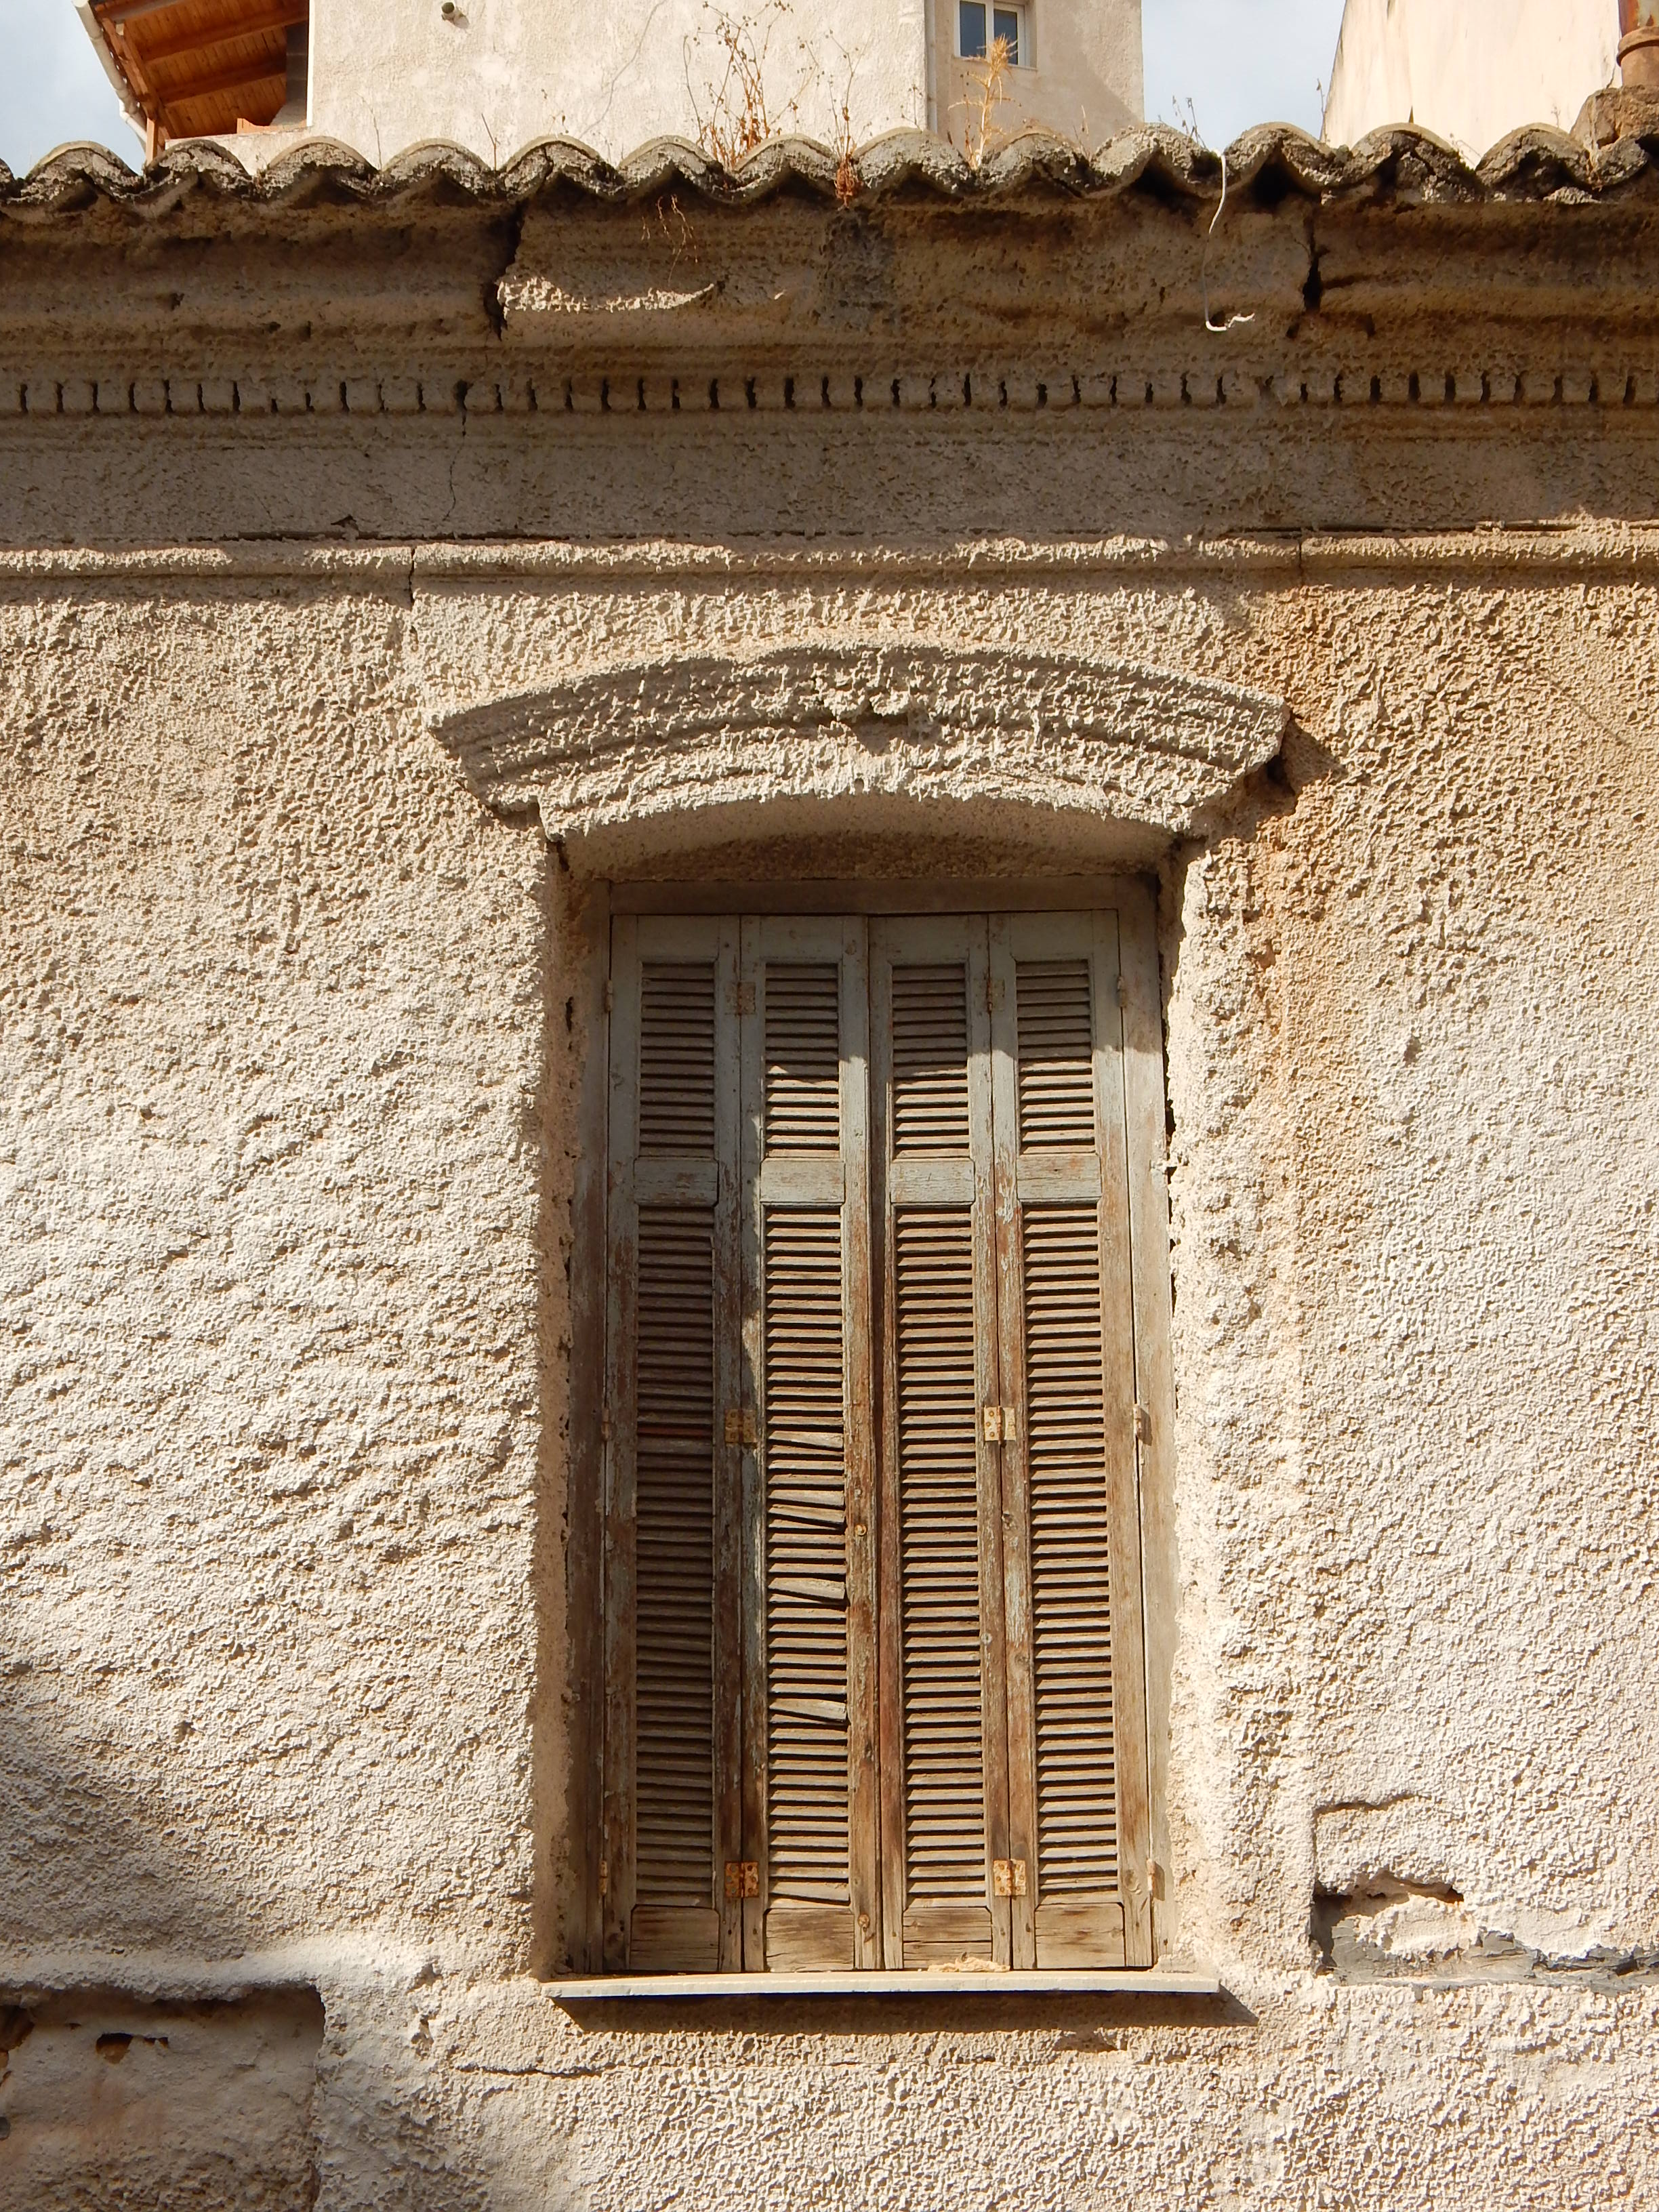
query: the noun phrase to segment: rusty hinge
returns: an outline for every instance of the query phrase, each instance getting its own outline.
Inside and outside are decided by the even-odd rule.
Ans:
[[[725,1864],[725,1896],[728,1902],[757,1898],[759,1893],[757,1862],[731,1862]]]
[[[1136,1442],[1142,1444],[1151,1440],[1151,1418],[1148,1409],[1143,1403],[1136,1402],[1133,1410],[1133,1432]]]
[[[1027,1863],[1023,1859],[995,1859],[993,1863],[993,1892],[996,1897],[1025,1897],[1028,1893]]]
[[[610,1871],[608,1859],[601,1857],[599,1863],[599,1893],[602,1899],[608,1896],[610,1885]]]
[[[726,1444],[752,1447],[757,1443],[757,1430],[753,1410],[747,1407],[729,1407],[725,1410],[723,1427],[724,1440]]]
[[[734,986],[734,1011],[739,1017],[755,1014],[757,1006],[756,986],[751,982],[744,982]]]
[[[1017,1439],[1018,1431],[1017,1409],[1012,1406],[988,1404],[982,1407],[982,1436],[985,1442],[1012,1443]]]
[[[603,985],[603,1003],[605,1011],[608,1013],[614,1011],[614,994],[612,980],[607,976]]]
[[[988,1013],[994,1013],[1002,1005],[1005,994],[1005,985],[1001,979],[988,969],[986,979],[986,1007]]]
[[[1127,1008],[1129,999],[1129,992],[1127,979],[1121,973],[1116,979],[1116,996],[1120,1008]]]
[[[606,1442],[610,1441],[611,1431],[611,1424],[610,1410],[606,1407],[601,1411],[599,1427],[601,1440]]]

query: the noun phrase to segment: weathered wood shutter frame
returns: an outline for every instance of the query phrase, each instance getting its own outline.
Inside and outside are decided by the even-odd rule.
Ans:
[[[677,921],[619,915],[613,924],[606,1366],[606,1679],[604,1826],[606,1870],[603,1943],[608,1966],[702,1960],[711,1920],[715,1932],[710,1967],[729,1970],[741,1963],[741,1902],[727,1896],[725,1867],[740,1858],[742,1821],[740,1777],[741,1644],[738,1449],[724,1440],[722,1410],[739,1403],[741,1268],[738,1174],[738,931],[731,919]],[[711,1328],[712,1667],[710,1678],[713,1819],[705,1905],[651,1915],[656,1954],[641,1960],[636,1911],[638,1866],[638,1402],[641,1213],[644,1206],[705,1208],[711,1217]],[[640,1148],[642,974],[653,960],[669,967],[708,964],[713,969],[714,1142],[708,1158],[644,1158]]]
[[[877,1527],[870,1232],[867,927],[861,918],[748,919],[743,924],[742,985],[744,1333],[746,1407],[753,1413],[752,1437],[744,1445],[744,1858],[755,1867],[754,1895],[744,1901],[744,1960],[750,1968],[880,1964],[875,1564]],[[768,1374],[768,1223],[799,1210],[803,1218],[838,1216],[838,1304],[842,1365],[847,1828],[845,1856],[823,1870],[825,1887],[847,1879],[845,1919],[838,1908],[793,1907],[775,1899],[769,1857],[770,1802],[769,1740],[775,1710],[769,1675],[772,1562],[768,1556],[769,1447],[773,1429]],[[768,1135],[768,994],[780,971],[826,969],[836,978],[836,1144],[802,1153],[769,1148]]]
[[[1024,1893],[1013,1899],[1015,1954],[1018,1965],[1152,1964],[1146,1691],[1139,1498],[1135,1338],[1122,1005],[1127,1000],[1116,913],[994,917],[990,929],[997,1253],[1002,1373],[1017,1412],[1000,1450],[1006,1562],[1012,1856],[1027,1867]],[[1109,1565],[1106,1612],[1111,1649],[1113,1803],[1101,1811],[1113,1821],[1122,1933],[1104,1889],[1090,1899],[1044,1901],[1039,1828],[1040,1759],[1037,1737],[1030,1351],[1025,1309],[1032,1263],[1024,1228],[1028,1205],[1054,1213],[1094,1212],[1101,1380],[1103,1516]],[[1025,1147],[1021,1122],[1020,975],[1057,963],[1081,965],[1087,977],[1092,1127],[1084,1145]],[[1075,1316],[1086,1333],[1092,1324],[1082,1307]]]
[[[997,1892],[993,1866],[1008,1856],[1006,1700],[1000,1479],[994,1443],[984,1434],[983,1408],[1000,1403],[994,1244],[987,925],[982,915],[884,921],[872,927],[872,1092],[879,1135],[872,1151],[882,1249],[880,1329],[882,1423],[880,1579],[882,1862],[884,1954],[888,1966],[945,1961],[957,1954],[981,1955],[986,1939],[994,1964],[1012,1964],[1011,1899]],[[983,1786],[983,1885],[979,1905],[935,1903],[913,1893],[915,1850],[907,1808],[907,1657],[918,1630],[904,1618],[900,1378],[907,1351],[901,1340],[899,1215],[933,1212],[968,1216],[973,1339],[973,1402],[958,1411],[972,1422],[979,1651],[979,1759]],[[963,971],[967,1142],[939,1152],[898,1150],[895,1091],[895,969],[956,967]],[[986,1938],[976,1933],[981,1906]]]
[[[1114,1508],[1127,1521],[1112,1543],[1114,1710],[1119,1741],[1118,1773],[1121,1783],[1133,1765],[1135,1730],[1127,1721],[1139,1700],[1142,1778],[1138,1816],[1120,1788],[1120,1866],[1127,1964],[1150,1963],[1157,1951],[1155,1860],[1166,1855],[1161,1828],[1173,1594],[1170,1586],[1173,1384],[1169,1337],[1169,1213],[1164,1178],[1164,1057],[1158,962],[1151,897],[1137,886],[1112,887],[1114,910],[1090,918],[1098,940],[1091,949],[1097,1028],[1116,1023],[1117,1140],[1126,1212],[1131,1304],[1131,1433],[1139,1481],[1113,1484]],[[613,925],[605,1270],[604,1639],[605,1729],[598,1842],[602,1860],[597,1917],[606,1966],[628,1965],[629,1908],[632,1902],[631,1767],[635,1668],[629,1626],[634,1598],[632,1438],[620,1413],[623,1349],[637,1319],[638,1214],[632,1160],[623,1157],[637,1133],[640,931],[659,956],[684,961],[707,929],[715,945],[717,1020],[725,1033],[716,1047],[727,1091],[715,1185],[726,1263],[715,1378],[716,1418],[727,1408],[756,1402],[743,1387],[753,1347],[744,1340],[743,1249],[754,1194],[748,1189],[740,1143],[749,1129],[750,1093],[740,1091],[738,1036],[750,1019],[743,985],[755,971],[738,945],[739,929],[777,927],[714,917],[642,915],[621,901]],[[867,1580],[882,1585],[878,1670],[881,1688],[871,1826],[878,1826],[885,1851],[859,1843],[855,1814],[849,1885],[855,1901],[860,1879],[880,1889],[859,1965],[904,1964],[902,1861],[891,1848],[896,1832],[902,1844],[902,1760],[889,1750],[899,1716],[890,1679],[899,1615],[889,1584],[896,1577],[891,1498],[896,1473],[890,1389],[893,1243],[887,1172],[890,1031],[878,1017],[871,1042],[871,1091],[866,1093],[875,1158],[868,1160],[872,1202],[861,1217],[885,1249],[876,1256],[872,1295],[873,1344],[884,1386],[877,1395],[886,1427],[878,1512],[864,1522],[870,1538]],[[1027,1510],[1026,1422],[992,1455],[994,1486],[986,1479],[987,1444],[979,1444],[981,1567],[996,1549],[995,1580],[1006,1595],[1007,1642],[992,1624],[995,1659],[1003,1668],[1004,1760],[1000,1826],[995,1802],[988,1802],[986,1859],[1034,1861],[1035,1806],[1021,1781],[1031,1761],[1030,1723],[1021,1741],[1020,1702],[1030,1680],[1030,1559],[1001,1557],[1003,1514]],[[1024,1413],[1019,1333],[1011,1340],[1004,1311],[1011,1302],[996,1298],[997,1274],[1011,1287],[1022,1279],[1008,1265],[1011,1227],[1018,1247],[1018,1207],[1009,1221],[1008,1177],[1002,1174],[1004,1127],[1018,1127],[1001,1092],[1017,1070],[998,1065],[1014,1013],[1011,994],[998,1004],[993,970],[1018,950],[1007,939],[1007,923],[980,910],[942,923],[963,930],[985,929],[996,951],[981,966],[985,996],[969,981],[969,1015],[981,1004],[994,1006],[998,1057],[981,1060],[993,1125],[984,1191],[975,1191],[996,1221],[996,1238],[975,1233],[975,1394],[981,1406],[1020,1400]],[[750,1806],[744,1802],[738,1679],[747,1663],[726,1638],[721,1692],[718,1833],[711,1853],[711,1901],[720,1914],[720,1966],[762,1956],[759,1942],[745,1943],[742,1901],[724,1896],[725,1865],[757,1856]],[[761,1498],[743,1490],[742,1445],[716,1444],[715,1498],[729,1501],[715,1532],[715,1619],[750,1624],[749,1593],[742,1588],[743,1517],[751,1523]],[[1039,1865],[1026,1899],[993,1898],[994,1952],[1009,1963],[1042,1962],[1036,1921],[1042,1905]],[[860,1782],[851,1702],[857,1571],[852,1534],[854,1431],[848,1426],[849,1807],[857,1807]],[[1113,1042],[1096,1040],[1105,1182],[1115,1178],[1110,1132]],[[1102,1289],[1122,1278],[1103,1206]],[[876,939],[934,924],[881,920],[871,926]],[[856,1286],[849,1276],[844,1305],[850,1374]],[[764,1882],[749,1903],[750,1926],[763,1940]],[[874,958],[865,1005],[879,1012],[882,963]],[[1106,1353],[1109,1392],[1126,1370],[1120,1353]],[[991,1328],[983,1326],[981,1265],[989,1269]],[[848,1078],[847,983],[843,979],[844,1100]],[[850,926],[843,913],[817,925],[843,933]]]

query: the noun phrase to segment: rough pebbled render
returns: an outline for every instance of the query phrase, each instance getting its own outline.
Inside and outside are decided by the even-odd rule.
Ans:
[[[248,2089],[252,2124],[168,2090],[155,2045],[62,2059],[141,2079],[159,2202],[346,2208],[1642,2205],[1659,2193],[1659,1748],[1654,1523],[1658,540],[1646,526],[1655,454],[1646,402],[1564,392],[1516,429],[1493,404],[1034,410],[869,428],[743,411],[583,429],[613,502],[553,527],[561,449],[520,478],[518,540],[454,544],[440,516],[453,449],[393,441],[362,450],[381,520],[357,543],[330,501],[316,415],[270,412],[289,495],[314,526],[261,543],[209,517],[252,448],[137,406],[93,430],[28,412],[0,422],[0,476],[61,486],[57,508],[13,499],[0,562],[0,1567],[6,1618],[1,1983],[46,2021],[135,2033],[194,2006],[209,2044],[199,2078],[216,2081],[253,2020],[295,2005],[304,2051]],[[1006,802],[992,824],[941,760],[866,819],[792,771],[788,812],[684,802],[596,849],[604,864],[664,874],[1136,866],[1158,875],[1168,1029],[1178,1434],[1164,1901],[1167,1952],[1215,1972],[1221,2002],[1070,1999],[976,2008],[947,1991],[881,2008],[561,2011],[540,1978],[565,1958],[573,1919],[563,1571],[568,1328],[564,1258],[585,1040],[577,957],[584,855],[492,807],[456,734],[507,727],[514,701],[593,702],[608,672],[821,665],[946,667],[969,652],[993,707],[1020,670],[1162,672],[1170,695],[1284,701],[1198,819]],[[1255,265],[1291,269],[1304,314],[1248,336],[1282,358],[1522,354],[1565,326],[1491,303],[1520,266],[1587,285],[1613,223],[1621,359],[1647,359],[1652,247],[1639,183],[1622,210],[1510,208],[1485,251],[1492,293],[1460,307],[1451,277],[1479,273],[1468,236],[1370,335],[1302,302],[1304,210],[1255,210]],[[95,358],[133,386],[159,367],[276,380],[280,362],[211,287],[182,338],[163,308],[150,250],[106,206],[39,209],[0,250],[32,345],[50,254],[97,250],[147,306],[59,290],[55,386]],[[409,320],[493,362],[510,342],[461,294],[511,258],[434,220],[434,264],[398,276],[399,234],[349,213]],[[1094,233],[1123,283],[1187,297],[1211,211],[1135,202]],[[738,526],[737,450],[787,474],[811,465],[861,521],[848,533]],[[52,2152],[34,2074],[46,2031],[10,2042],[0,2205],[40,2203]],[[956,514],[883,530],[881,501],[916,463],[956,489]],[[81,2202],[132,2202],[127,2168],[88,2119]],[[1346,217],[1358,264],[1405,262],[1397,205]],[[257,278],[302,286],[269,213],[236,246]],[[797,248],[793,202],[753,209],[752,269]],[[640,225],[544,236],[586,271]],[[398,368],[386,324],[347,332],[382,392]],[[1237,518],[1264,450],[1276,534]],[[903,216],[949,270],[957,216]],[[1331,530],[1332,453],[1370,534]],[[545,422],[495,418],[498,459],[550,434]],[[1413,533],[1378,528],[1395,482],[1410,484]],[[1030,332],[1008,337],[1009,373],[1039,379]],[[1057,531],[1059,506],[1091,504],[1095,527]]]

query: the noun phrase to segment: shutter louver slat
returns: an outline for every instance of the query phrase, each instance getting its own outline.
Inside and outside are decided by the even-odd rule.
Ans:
[[[848,1821],[847,1657],[841,1219],[839,1214],[774,1209],[765,1221],[766,1549],[769,1902],[792,1898],[847,1903]]]
[[[647,1155],[673,1154],[714,1158],[715,1148],[715,970],[713,963],[647,962],[643,963],[641,983],[639,1151]]]
[[[708,1905],[714,1835],[714,1759],[713,1720],[714,1589],[713,1224],[709,1213],[641,1210],[639,1221],[636,1713],[636,1902],[640,1906]]]
[[[885,1879],[888,1963],[914,1966],[1006,1955],[1006,1907],[999,1922],[988,1897],[989,1856],[1004,1849],[1006,1767],[1001,1727],[1001,1630],[994,1467],[981,1438],[980,1401],[994,1395],[994,1285],[988,1245],[989,1135],[983,923],[957,921],[892,924],[886,933],[877,1000],[886,1103],[887,1365],[889,1646],[893,1720],[883,1719],[883,1756],[897,1771],[884,1786],[893,1874]]]
[[[895,967],[892,978],[892,1147],[895,1152],[968,1152],[969,1141],[966,969],[958,962]]]
[[[1133,1345],[1130,1310],[1115,920],[1110,915],[1006,919],[993,924],[993,958],[1005,1006],[995,1024],[997,1146],[1004,1368],[1022,1415],[1004,1454],[1004,1500],[1007,1510],[1012,1820],[1020,1850],[1030,1851],[1033,1911],[1018,1937],[1023,1956],[1039,1966],[1122,1964],[1126,1957],[1124,1824],[1144,1866],[1145,1838],[1135,1820],[1145,1793],[1124,1784],[1145,1771],[1141,1701],[1121,1694],[1139,1662],[1134,1557]]]
[[[720,1087],[720,925],[699,927],[709,957],[655,958],[662,932],[619,933],[618,1048],[623,1056],[623,1111],[613,1123],[617,1251],[632,1254],[631,1321],[610,1369],[630,1554],[631,1587],[617,1632],[631,1660],[618,1880],[629,1964],[638,1970],[716,1969],[732,1953],[716,1871],[732,1844],[736,1688],[721,1607],[730,1603],[732,1513],[718,1416],[735,1346],[731,1305],[736,1250],[730,1199],[720,1199],[721,1158],[730,1158],[736,1132]],[[714,1202],[686,1202],[691,1192],[708,1192]]]
[[[874,1887],[873,1612],[868,1545],[858,1563],[849,1557],[849,1521],[856,1516],[867,1534],[873,1467],[870,1368],[865,1044],[866,993],[863,926],[805,921],[745,924],[744,975],[755,994],[744,1029],[746,1200],[752,1309],[744,1322],[758,1400],[757,1458],[749,1511],[750,1666],[748,1854],[758,1862],[759,1899],[745,1911],[745,1961],[785,1972],[876,1963],[879,1937],[857,1918]]]
[[[764,1139],[766,1152],[835,1153],[840,1146],[840,1067],[839,970],[834,964],[768,963],[764,1016],[765,1080]]]
[[[1097,1140],[1092,1050],[1092,1007],[1088,961],[1019,962],[1017,988],[1018,1091],[1020,1149],[1093,1147]]]
[[[1117,1884],[1109,1552],[1106,1508],[1098,1221],[1093,1206],[1026,1206],[1023,1216],[1025,1281],[1026,1425],[1036,1714],[1036,1817],[1042,1899],[1115,1891]]]
[[[971,1217],[963,1210],[901,1214],[895,1225],[895,1252],[901,1628],[904,1735],[904,1796],[907,1898],[909,1904],[975,1899],[986,1946],[984,1790],[981,1739],[977,1446]],[[914,1942],[907,1927],[907,1958]]]

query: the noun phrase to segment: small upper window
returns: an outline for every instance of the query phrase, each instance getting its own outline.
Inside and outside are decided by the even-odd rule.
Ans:
[[[958,50],[961,58],[986,60],[989,44],[1000,43],[1008,66],[1030,66],[1024,20],[1025,13],[1024,7],[987,6],[986,0],[958,0]]]

